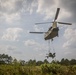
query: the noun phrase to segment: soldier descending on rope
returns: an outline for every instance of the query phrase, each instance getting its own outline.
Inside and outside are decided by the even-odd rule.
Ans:
[[[45,56],[48,58],[51,57],[53,59],[55,57],[55,53],[51,53],[51,52],[47,55],[49,56]]]
[[[53,59],[56,55],[54,48],[52,45],[53,43],[52,42],[51,40],[51,45],[50,47],[50,40],[48,40],[48,44],[49,52],[46,57],[48,58],[51,57]],[[55,52],[52,53],[50,52],[51,48],[51,46],[52,46],[52,50]]]

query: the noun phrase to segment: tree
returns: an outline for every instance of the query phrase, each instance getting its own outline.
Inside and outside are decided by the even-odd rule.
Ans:
[[[27,64],[33,66],[31,65],[36,65],[36,60],[34,60],[30,59],[27,63]]]
[[[65,59],[63,58],[60,63],[60,64],[65,65],[69,65],[70,63],[68,59]]]
[[[70,62],[71,65],[76,65],[76,60],[75,59],[71,59]]]
[[[39,61],[37,61],[36,64],[37,65],[39,66],[45,62]]]
[[[12,57],[4,54],[0,54],[0,64],[10,64],[12,61],[13,60]]]
[[[47,59],[46,60],[45,58],[44,63],[49,63]]]
[[[25,65],[25,61],[24,60],[20,60],[20,65],[23,65],[21,66]]]

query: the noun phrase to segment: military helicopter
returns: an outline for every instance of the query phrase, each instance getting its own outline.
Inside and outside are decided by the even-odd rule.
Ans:
[[[44,39],[47,40],[51,40],[49,39],[53,40],[54,37],[58,36],[59,27],[57,27],[57,22],[59,24],[72,25],[71,23],[58,22],[56,21],[58,17],[60,9],[61,8],[57,8],[56,14],[53,22],[48,22],[40,23],[36,23],[36,25],[39,24],[52,23],[53,23],[51,27],[49,28],[47,32],[29,32],[32,33],[41,34],[46,33],[44,35]]]

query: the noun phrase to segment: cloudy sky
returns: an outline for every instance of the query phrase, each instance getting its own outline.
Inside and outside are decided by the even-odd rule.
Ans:
[[[51,43],[50,47],[50,51],[53,52],[53,49],[56,53],[56,59],[59,60],[63,58],[67,58],[69,59],[76,58],[76,0],[0,0],[0,54],[4,53],[12,56],[13,57],[18,59],[22,59],[26,61],[30,59],[43,60],[45,59],[46,53],[47,55],[49,48],[48,43],[49,42],[44,40],[44,34],[30,34],[29,31],[44,31],[44,32],[48,30],[48,28],[53,24],[36,25],[35,24],[35,23],[40,22],[50,22],[54,20],[55,14],[58,7],[60,8],[59,16],[58,17],[57,21],[69,22],[72,23],[72,26],[60,25],[58,25],[60,30],[59,33],[59,37],[55,37],[53,42]]]

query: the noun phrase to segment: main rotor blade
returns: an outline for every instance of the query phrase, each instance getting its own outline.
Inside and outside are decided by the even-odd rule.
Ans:
[[[47,32],[31,32],[29,33],[41,34],[45,33]]]
[[[60,8],[57,8],[57,9],[54,21],[58,18],[58,13],[59,15]]]
[[[56,22],[60,24],[72,25],[72,23],[68,23],[60,22]]]
[[[36,25],[39,24],[43,24],[52,23],[54,22],[43,22],[41,23],[35,23]]]

